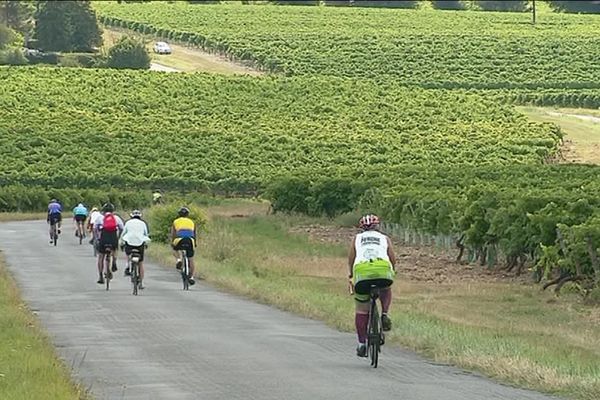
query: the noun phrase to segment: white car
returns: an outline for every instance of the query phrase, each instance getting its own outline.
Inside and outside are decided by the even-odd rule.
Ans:
[[[153,48],[154,52],[160,54],[171,54],[172,51],[168,43],[164,42],[156,42]]]

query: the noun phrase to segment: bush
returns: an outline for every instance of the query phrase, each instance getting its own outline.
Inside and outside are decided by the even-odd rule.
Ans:
[[[59,56],[59,64],[64,67],[71,67],[94,68],[100,67],[103,65],[104,61],[102,56],[96,54],[86,53],[70,53]]]
[[[167,243],[169,236],[173,220],[177,218],[178,212],[182,205],[179,203],[170,203],[163,205],[153,206],[146,214],[151,234],[152,240],[156,242],[160,242]],[[186,206],[190,209],[190,217],[196,224],[197,235],[206,228],[207,220],[205,212],[197,206],[193,205]]]
[[[25,65],[29,63],[27,59],[19,48],[13,48],[6,50],[0,52],[0,65]]]
[[[124,35],[113,47],[109,48],[107,59],[107,66],[111,68],[134,69],[150,69],[150,57],[144,43],[141,41]]]

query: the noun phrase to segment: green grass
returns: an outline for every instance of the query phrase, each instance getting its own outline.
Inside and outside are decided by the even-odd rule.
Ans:
[[[570,150],[565,154],[567,161],[600,164],[600,110],[560,108],[524,107],[517,108],[535,122],[550,122],[559,125],[566,134],[566,139],[573,143],[566,143]]]
[[[582,305],[578,296],[568,294],[558,300],[534,285],[472,283],[440,285],[399,280],[395,284],[392,311],[394,328],[389,336],[389,342],[404,345],[440,362],[446,362],[481,372],[498,380],[575,399],[590,400],[600,398],[600,310]],[[345,276],[345,246],[314,242],[304,235],[288,233],[290,226],[311,222],[303,217],[255,216],[244,219],[214,217],[209,232],[201,240],[198,270],[201,276],[217,286],[304,316],[325,321],[331,326],[344,331],[353,331],[353,303],[347,292]],[[171,265],[173,260],[165,258],[167,248],[153,245],[150,254],[160,256]]]
[[[0,212],[0,222],[14,221],[35,220],[41,219],[45,219],[47,215],[46,213],[28,213],[6,212]]]
[[[87,398],[82,389],[75,386],[71,381],[67,369],[57,357],[48,339],[42,332],[37,321],[22,302],[17,288],[5,268],[4,261],[0,255],[0,397],[4,400],[30,400],[37,399],[52,400],[83,399]]]

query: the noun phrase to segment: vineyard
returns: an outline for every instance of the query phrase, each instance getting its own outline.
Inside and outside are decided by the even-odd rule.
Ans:
[[[600,88],[600,49],[597,45],[597,38],[600,34],[600,19],[594,16],[553,14],[545,16],[535,27],[531,26],[528,15],[516,13],[474,13],[437,11],[385,10],[358,8],[288,7],[266,7],[231,5],[207,5],[200,7],[180,2],[168,5],[156,2],[123,6],[113,2],[98,2],[96,7],[104,24],[133,30],[191,44],[228,55],[234,59],[252,62],[265,70],[288,75],[328,75],[382,79],[392,78],[407,84],[439,88]]]
[[[510,104],[527,104],[585,107],[600,107],[599,18],[595,16],[551,14],[533,28],[526,15],[514,14],[309,7],[168,4],[159,2],[124,4],[95,2],[102,23],[195,45],[253,64],[273,73],[263,77],[155,73],[151,72],[41,68],[0,68],[0,210],[39,208],[40,199],[58,189],[68,199],[80,198],[85,190],[111,187],[131,191],[158,187],[167,190],[235,195],[260,194],[272,200],[274,211],[293,211],[332,216],[355,209],[376,211],[408,232],[450,238],[474,260],[487,265],[501,264],[520,273],[530,267],[559,286],[572,279],[588,289],[600,283],[600,268],[597,253],[600,241],[600,167],[558,164],[563,133],[555,125],[532,123]],[[113,197],[124,203],[137,197],[112,193]]]
[[[263,186],[275,176],[301,170],[316,176],[327,170],[343,171],[388,169],[405,165],[471,164],[476,165],[540,164],[555,153],[562,134],[555,126],[530,122],[511,108],[473,94],[451,91],[406,88],[392,83],[383,85],[338,78],[281,78],[225,77],[209,75],[177,75],[99,70],[36,69],[0,70],[0,130],[5,132],[0,139],[2,165],[1,184],[14,182],[38,185],[96,187],[101,185],[185,188],[196,189],[226,181],[234,181],[241,190]]]

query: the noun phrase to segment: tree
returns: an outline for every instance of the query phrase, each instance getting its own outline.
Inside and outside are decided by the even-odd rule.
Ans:
[[[557,11],[571,12],[592,13],[600,13],[600,0],[590,0],[586,1],[582,0],[577,1],[555,0],[549,0],[549,3],[552,8]]]
[[[39,3],[39,7],[36,17],[35,35],[41,48],[54,51],[88,51],[102,44],[101,30],[97,22],[96,15],[88,0],[78,0],[76,1],[44,1]]]
[[[438,9],[453,10],[464,10],[465,8],[465,4],[460,0],[432,0],[432,4],[434,8]]]
[[[150,65],[150,56],[143,42],[127,36],[124,36],[112,47],[108,50],[107,66],[111,68],[130,69],[149,69]]]
[[[0,49],[4,48],[16,40],[16,36],[13,30],[7,27],[6,25],[0,24]]]
[[[23,33],[27,33],[31,27],[31,19],[34,10],[33,3],[34,2],[28,1],[6,0],[4,1],[0,1],[0,22],[17,31]]]
[[[479,0],[475,2],[479,7],[481,9],[485,11],[525,11],[528,6],[528,0]]]
[[[344,6],[367,7],[375,7],[398,8],[415,8],[418,4],[418,0],[325,0],[325,5],[330,6]]]

